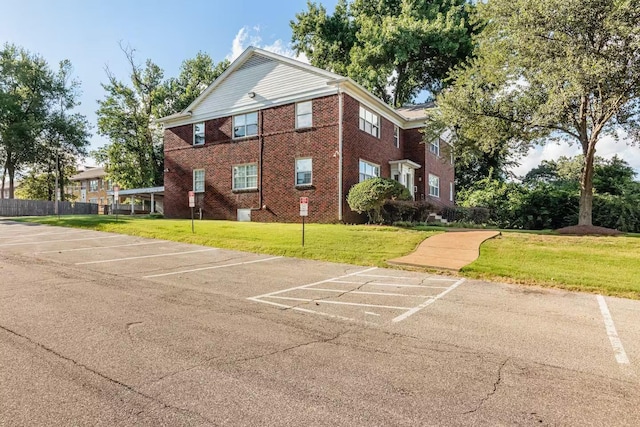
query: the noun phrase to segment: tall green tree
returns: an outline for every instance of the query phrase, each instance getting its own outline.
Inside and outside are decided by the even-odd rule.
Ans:
[[[478,47],[474,58],[466,66],[458,68],[452,77],[453,86],[438,98],[439,113],[434,116],[430,125],[434,128],[452,127],[458,139],[474,141],[478,145],[490,146],[498,141],[506,141],[513,150],[553,141],[580,144],[585,159],[581,172],[578,224],[592,225],[594,162],[597,144],[604,135],[620,136],[620,131],[625,131],[630,141],[640,141],[640,25],[640,4],[634,0],[490,0],[486,4],[479,3],[480,18],[488,25],[475,41]]]
[[[2,189],[4,194],[5,176],[9,177],[9,198],[14,198],[14,184],[16,175],[23,168],[34,161],[38,152],[36,140],[43,129],[47,118],[48,110],[54,91],[53,74],[44,59],[14,45],[6,44],[0,52],[0,149],[3,158]]]
[[[352,78],[389,104],[396,107],[414,100],[417,94],[425,90],[436,93],[441,90],[449,69],[467,58],[472,51],[471,35],[474,31],[469,19],[470,12],[474,7],[469,0],[355,0],[351,2],[339,0],[333,15],[329,15],[323,6],[308,1],[308,10],[297,14],[295,20],[291,21],[293,48],[299,54],[304,53],[314,65]]]
[[[164,72],[160,67],[148,59],[143,67],[135,62],[134,49],[122,47],[130,67],[130,83],[123,82],[107,69],[108,83],[102,85],[106,93],[104,99],[98,101],[99,107],[97,111],[99,133],[109,138],[109,143],[94,153],[96,160],[105,165],[110,178],[126,188],[137,188],[163,185],[163,155],[161,127],[155,123],[157,107],[164,102],[165,96],[163,85]]]
[[[50,171],[52,177],[64,178],[64,165],[74,165],[78,157],[85,156],[89,135],[89,126],[85,117],[72,111],[78,104],[80,82],[71,78],[72,66],[68,59],[60,62],[58,71],[52,70],[44,59],[14,45],[6,44],[0,52],[0,151],[3,164],[2,185],[4,190],[5,175],[9,177],[9,197],[14,197],[14,182],[16,175],[28,168]]]

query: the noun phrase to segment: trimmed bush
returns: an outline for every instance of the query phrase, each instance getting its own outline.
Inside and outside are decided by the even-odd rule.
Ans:
[[[372,178],[359,183],[352,186],[347,196],[347,202],[352,210],[359,213],[367,213],[370,223],[380,223],[384,221],[381,215],[381,210],[386,200],[410,200],[411,196],[407,188],[395,180],[383,178]]]

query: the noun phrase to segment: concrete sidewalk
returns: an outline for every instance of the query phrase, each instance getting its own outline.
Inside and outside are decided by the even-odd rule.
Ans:
[[[413,253],[405,256],[387,261],[391,264],[433,268],[459,271],[464,266],[476,260],[479,256],[479,249],[481,244],[485,241],[501,234],[497,231],[464,231],[462,232],[447,232],[435,235],[424,240]]]

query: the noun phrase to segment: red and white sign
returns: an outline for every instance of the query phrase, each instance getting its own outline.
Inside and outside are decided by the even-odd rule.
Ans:
[[[300,197],[300,216],[308,216],[308,207],[309,201],[308,197]]]
[[[115,185],[117,186],[113,186],[113,194],[114,200],[116,200],[117,202],[119,195],[119,186]]]
[[[189,191],[188,193],[189,207],[193,208],[194,206],[195,208],[195,195],[194,191]]]

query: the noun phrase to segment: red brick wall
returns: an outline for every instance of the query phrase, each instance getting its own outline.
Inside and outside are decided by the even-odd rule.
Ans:
[[[260,135],[239,140],[232,140],[232,118],[228,117],[206,121],[205,126],[205,145],[197,147],[192,146],[192,124],[165,130],[165,192],[165,215],[171,218],[190,217],[186,194],[192,187],[192,170],[205,168],[205,194],[197,196],[197,204],[202,207],[204,218],[227,219],[237,219],[237,209],[252,208],[252,221],[299,222],[299,197],[306,196],[310,199],[308,221],[313,222],[338,222],[337,188],[338,158],[335,154],[338,149],[338,96],[330,96],[313,100],[313,128],[295,130],[295,103],[263,110],[259,112]],[[260,145],[263,149],[262,168],[258,167],[258,180],[262,182],[262,201],[259,191],[232,192],[232,166],[245,163],[260,163]],[[295,158],[312,157],[312,186],[304,188],[295,188]]]
[[[450,201],[450,183],[454,182],[454,168],[450,160],[450,156],[449,145],[441,140],[440,143],[440,156],[430,152],[428,143],[423,143],[423,135],[419,129],[409,129],[403,131],[406,143],[405,152],[408,158],[424,166],[416,171],[416,182],[418,186],[418,194],[415,199],[426,199],[441,205],[451,205],[454,203]],[[429,174],[437,175],[440,179],[440,198],[429,196],[428,179]]]
[[[400,148],[395,148],[394,135],[394,124],[381,115],[380,120],[380,138],[375,137],[366,132],[359,129],[359,101],[344,93],[343,104],[343,192],[345,199],[343,206],[343,220],[348,223],[355,222],[362,222],[363,217],[352,211],[346,202],[346,197],[351,187],[359,182],[359,163],[360,159],[379,165],[381,177],[390,178],[390,160],[399,160],[403,158],[403,138],[401,134]]]

